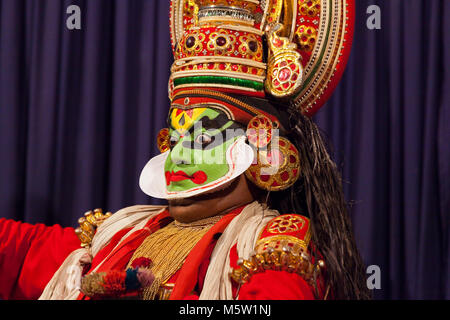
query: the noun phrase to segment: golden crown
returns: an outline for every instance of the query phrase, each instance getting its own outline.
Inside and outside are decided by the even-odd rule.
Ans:
[[[337,84],[343,71],[350,51],[353,26],[353,0],[172,0],[170,13],[171,39],[175,60],[171,70],[169,85],[169,94],[171,99],[179,89],[206,87],[221,91],[243,92],[247,94],[264,97],[268,95],[281,100],[288,100],[305,114],[312,115],[327,99]]]

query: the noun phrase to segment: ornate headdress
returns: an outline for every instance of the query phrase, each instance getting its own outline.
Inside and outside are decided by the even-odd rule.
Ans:
[[[354,15],[353,0],[171,0],[171,40],[175,59],[169,85],[169,94],[172,99],[189,90],[204,88],[212,89],[216,92],[228,92],[269,98],[291,104],[305,115],[312,116],[327,100],[339,81],[345,67],[350,51],[353,33]]]
[[[247,177],[260,188],[274,191],[283,190],[293,185],[300,175],[299,155],[296,147],[284,135],[290,131],[289,114],[296,111],[310,117],[325,103],[338,83],[345,67],[351,48],[354,18],[353,13],[354,0],[172,0],[170,13],[171,41],[175,60],[172,66],[169,84],[169,95],[173,109],[188,110],[213,105],[226,112],[230,119],[247,127],[246,138],[253,149],[256,161],[239,165],[230,160],[229,164],[239,167],[221,183],[227,182],[245,171]],[[152,196],[170,198],[168,193],[161,194],[153,180],[144,177],[154,174],[156,168],[162,168],[165,158],[161,157],[148,164],[141,177],[141,188]],[[167,129],[161,131],[158,137],[158,144],[162,153],[169,150],[169,135]],[[197,188],[174,196],[193,196],[203,191]],[[248,156],[244,159],[253,157],[244,145],[239,149]],[[272,129],[279,129],[281,137],[271,137]],[[276,166],[276,172],[269,170]]]

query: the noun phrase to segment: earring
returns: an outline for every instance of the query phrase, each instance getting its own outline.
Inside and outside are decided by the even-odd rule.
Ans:
[[[170,150],[170,135],[169,130],[168,128],[164,128],[160,130],[157,136],[157,144],[158,148],[162,154],[163,153],[166,152]]]
[[[271,141],[274,130],[279,128],[278,122],[273,122],[267,117],[263,115],[259,115],[252,118],[250,122],[248,123],[246,133],[248,141],[251,145],[257,148],[261,149],[266,147]]]
[[[255,159],[253,164],[249,167],[245,173],[247,178],[260,188],[269,191],[279,191],[287,189],[291,186],[298,180],[300,173],[300,164],[299,153],[296,147],[287,139],[274,134],[274,129],[278,129],[279,125],[277,122],[273,122],[266,117],[261,115],[253,118],[249,123],[247,127],[247,138],[250,145],[254,148],[255,154]]]

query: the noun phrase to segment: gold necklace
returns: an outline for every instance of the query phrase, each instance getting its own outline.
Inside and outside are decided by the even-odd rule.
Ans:
[[[201,238],[208,232],[211,227],[221,219],[224,215],[219,215],[189,223],[182,223],[175,221],[149,235],[135,251],[127,267],[129,268],[134,260],[141,257],[149,258],[153,262],[151,269],[155,277],[155,279],[151,286],[144,289],[142,298],[145,300],[154,300],[160,288],[160,286],[166,282],[180,269],[189,253]]]

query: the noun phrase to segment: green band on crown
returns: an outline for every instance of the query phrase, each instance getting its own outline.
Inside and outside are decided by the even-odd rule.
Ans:
[[[234,78],[225,77],[217,76],[197,76],[193,77],[188,77],[178,78],[174,79],[174,87],[181,85],[190,84],[218,84],[229,85],[239,87],[251,88],[258,91],[262,91],[264,88],[264,84],[256,81]]]

